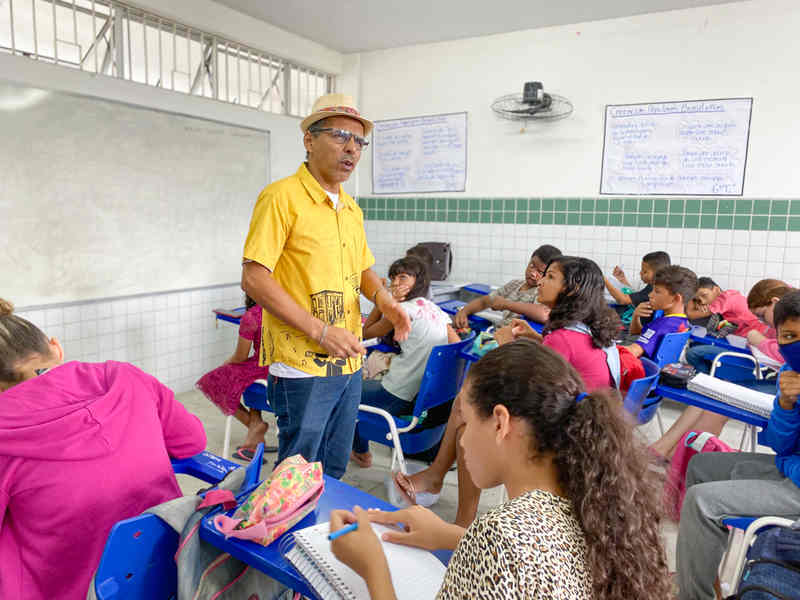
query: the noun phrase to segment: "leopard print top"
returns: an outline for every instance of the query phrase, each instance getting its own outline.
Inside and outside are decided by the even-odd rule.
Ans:
[[[533,490],[489,511],[470,526],[456,548],[448,567],[437,600],[471,599],[490,600],[589,600],[593,598],[591,577],[586,564],[586,542],[569,500],[541,490]]]

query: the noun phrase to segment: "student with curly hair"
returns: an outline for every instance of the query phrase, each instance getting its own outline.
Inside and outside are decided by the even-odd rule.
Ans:
[[[497,330],[496,338],[501,344],[510,341],[513,336],[530,337],[557,351],[576,369],[589,390],[616,386],[603,349],[612,345],[621,325],[618,315],[606,305],[603,296],[604,281],[600,268],[590,259],[560,255],[552,260],[540,282],[539,302],[550,308],[550,317],[541,336],[523,320],[514,320],[512,326]],[[463,431],[464,423],[459,411],[453,409],[437,456],[429,468],[407,476],[399,473],[395,476],[397,484],[413,503],[420,492],[439,493],[446,474],[454,461],[458,460],[458,507],[455,523],[465,527],[475,519],[481,491],[472,481],[468,470],[464,464],[458,441]]]
[[[466,529],[444,522],[431,511],[417,506],[396,512],[334,511],[331,516],[331,531],[357,521],[357,530],[337,538],[331,545],[336,557],[365,578],[372,600],[395,599],[394,586],[412,586],[412,581],[392,582],[383,550],[368,522],[403,524],[400,530],[383,534],[386,541],[430,549],[455,549],[438,596],[439,600],[461,598],[504,599],[508,598],[592,600],[660,600],[670,596],[666,558],[659,536],[661,519],[658,496],[643,448],[638,447],[615,394],[604,390],[587,393],[583,378],[559,353],[530,340],[519,340],[489,352],[471,368],[458,400],[465,424],[461,442],[471,474],[482,489],[504,484],[510,500],[486,513]]]

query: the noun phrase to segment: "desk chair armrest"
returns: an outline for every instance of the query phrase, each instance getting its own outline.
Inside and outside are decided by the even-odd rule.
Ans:
[[[400,433],[405,433],[413,429],[419,422],[418,417],[414,416],[408,426],[401,428],[397,428],[394,418],[388,411],[368,405],[360,404],[358,410],[382,416],[386,421],[390,430],[385,439],[393,441],[393,464],[396,458],[399,462],[401,472],[405,475],[407,472],[403,453],[399,436]]]
[[[762,529],[772,526],[791,526],[794,521],[784,518],[767,516],[755,519],[746,529],[742,543],[737,553],[732,581],[738,586],[746,560],[748,550],[751,546],[754,539]]]
[[[721,366],[723,357],[734,357],[744,359],[754,364],[753,375],[758,379],[762,379],[762,377],[759,363],[756,358],[749,354],[734,352],[723,352],[716,355],[713,360],[710,372],[710,376],[714,377],[717,367]]]
[[[240,467],[241,466],[207,451],[204,451],[196,455],[182,459],[171,458],[171,463],[174,471],[177,475],[181,473],[190,475],[208,483],[216,484],[223,480],[228,473]]]

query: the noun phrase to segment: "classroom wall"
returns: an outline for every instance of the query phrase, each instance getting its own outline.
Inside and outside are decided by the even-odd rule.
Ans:
[[[242,293],[236,280],[231,285],[163,294],[137,295],[120,299],[107,299],[54,306],[20,307],[21,314],[63,342],[68,360],[98,361],[111,359],[131,362],[157,377],[177,392],[189,390],[203,373],[219,365],[232,354],[237,339],[237,328],[223,322],[216,328],[211,308],[242,306]],[[165,111],[269,130],[271,135],[271,175],[274,180],[294,172],[304,157],[298,119],[191,96],[103,76],[97,76],[25,58],[0,53],[0,80],[112,100]],[[15,199],[2,199],[8,203],[4,210],[13,210]],[[76,148],[76,153],[101,150]],[[108,289],[107,297],[117,296],[114,289]],[[242,246],[246,231],[241,231]]]
[[[531,250],[541,243],[554,243],[564,251],[595,258],[607,272],[619,263],[631,274],[637,273],[642,253],[665,248],[675,260],[705,275],[712,275],[723,285],[746,290],[762,276],[781,277],[796,285],[800,282],[800,169],[796,169],[796,140],[800,138],[800,120],[795,116],[800,85],[796,77],[796,58],[800,53],[800,5],[793,0],[758,0],[746,2],[365,53],[346,57],[343,79],[357,88],[363,114],[380,119],[462,111],[469,113],[467,190],[463,193],[372,198],[371,151],[363,155],[357,190],[368,219],[367,232],[381,272],[412,243],[433,239],[451,241],[455,248],[455,279],[500,283],[521,275]],[[740,198],[617,198],[599,195],[604,107],[608,104],[752,96],[754,101],[744,196]],[[522,134],[519,124],[497,119],[489,108],[494,97],[520,91],[527,80],[541,80],[548,91],[568,97],[575,105],[574,115],[563,121],[533,124]]]

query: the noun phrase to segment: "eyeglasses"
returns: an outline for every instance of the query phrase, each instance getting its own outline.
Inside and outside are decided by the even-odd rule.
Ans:
[[[352,139],[354,140],[356,147],[361,151],[369,145],[369,141],[363,137],[346,130],[335,128],[322,128],[308,130],[312,133],[325,132],[329,133],[339,145],[345,145]]]

